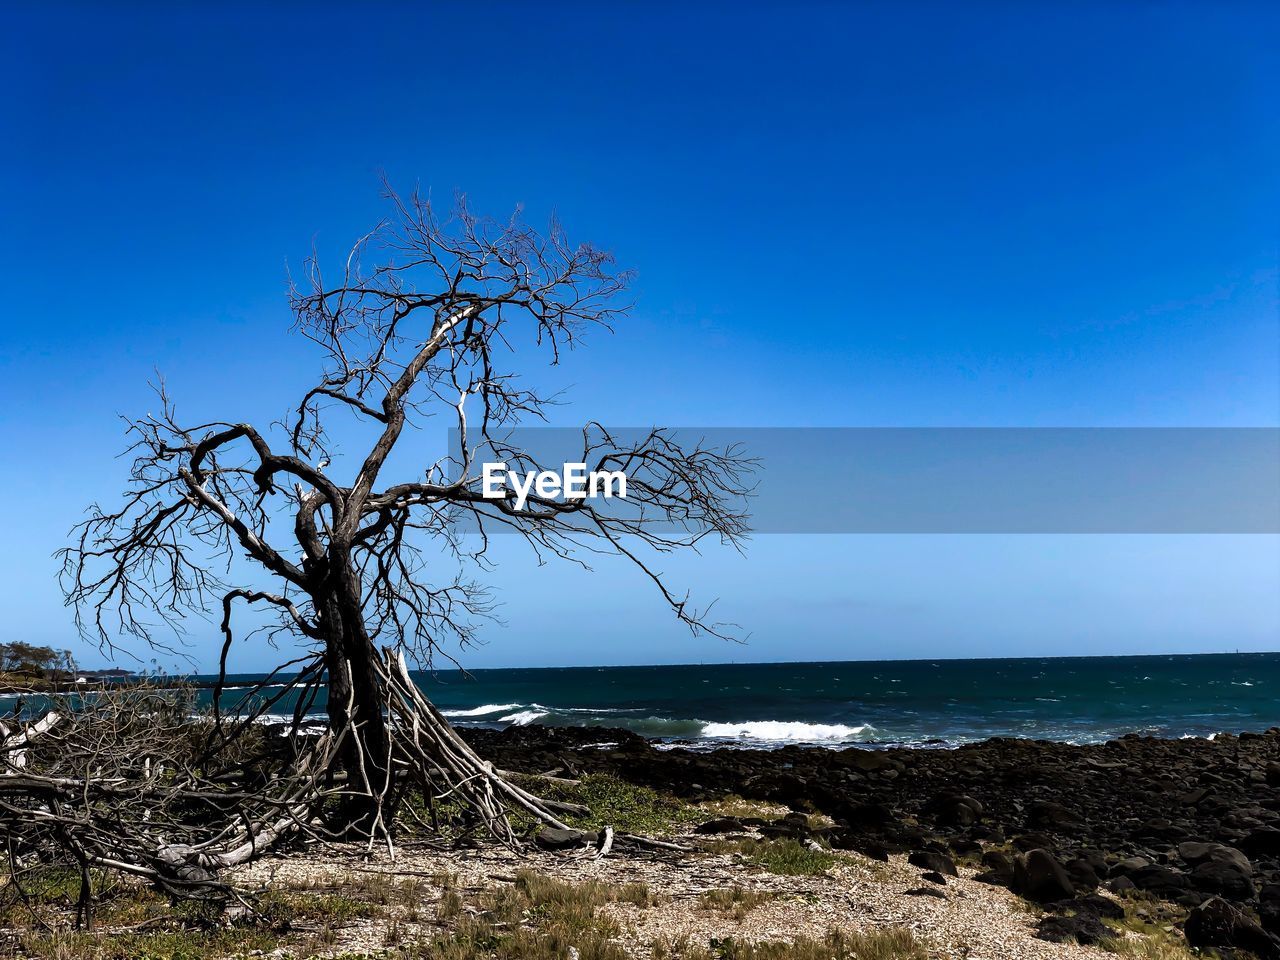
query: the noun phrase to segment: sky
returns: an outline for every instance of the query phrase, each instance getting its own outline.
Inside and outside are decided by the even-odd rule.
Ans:
[[[313,248],[341,252],[385,214],[378,177],[443,198],[463,190],[474,208],[501,217],[519,203],[535,225],[555,212],[574,236],[604,245],[637,274],[633,315],[550,370],[535,356],[517,358],[533,382],[570,392],[555,422],[743,426],[1280,426],[1280,58],[1280,9],[1265,3],[894,3],[800,4],[274,4],[29,4],[12,8],[1,54],[0,251],[8,278],[0,322],[1,637],[69,646],[86,665],[105,662],[93,645],[76,639],[50,558],[89,503],[117,498],[126,476],[120,419],[155,407],[146,383],[160,372],[184,412],[226,420],[274,420],[315,376],[317,358],[290,336],[284,278]],[[508,544],[493,577],[504,617],[462,661],[473,666],[1280,650],[1280,547],[1275,536],[758,536],[742,557],[720,551],[671,559],[664,571],[744,628],[746,644],[689,637],[634,572],[607,562],[591,573],[536,565]],[[192,624],[190,655],[198,666],[213,663],[216,624]],[[274,663],[275,651],[250,643],[233,663],[248,671]]]

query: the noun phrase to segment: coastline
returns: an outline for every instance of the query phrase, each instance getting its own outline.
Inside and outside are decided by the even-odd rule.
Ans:
[[[445,838],[398,837],[394,856],[362,843],[304,844],[269,855],[234,872],[236,881],[269,892],[281,922],[178,933],[167,900],[125,882],[103,906],[97,934],[27,932],[11,919],[0,932],[20,955],[63,956],[72,943],[95,949],[116,937],[126,955],[170,956],[177,941],[188,956],[423,957],[631,960],[973,960],[1101,960],[1118,955],[1156,960],[1193,960],[1189,947],[1211,947],[1224,957],[1280,959],[1280,728],[1206,740],[1130,736],[1097,746],[998,738],[949,750],[800,747],[699,751],[663,748],[624,729],[528,727],[462,730],[462,735],[489,760],[541,793],[586,809],[566,831],[543,829],[519,853],[468,834]],[[597,855],[605,825],[674,843],[681,848]],[[68,901],[59,892],[42,916],[66,925]]]
[[[1216,898],[1258,919],[1269,935],[1280,935],[1280,728],[1208,739],[1164,739],[1131,735],[1096,746],[998,737],[949,750],[783,747],[771,750],[725,749],[706,751],[661,748],[625,730],[525,727],[500,731],[465,730],[466,739],[500,767],[559,776],[606,775],[702,804],[730,797],[772,804],[804,815],[765,828],[770,834],[884,861],[900,856],[944,876],[963,861],[975,865],[978,882],[1011,889],[1043,904],[1062,903],[1048,929],[1087,943],[1100,940],[1106,905],[1087,899],[1097,894],[1132,894],[1164,905],[1178,922]],[[757,823],[731,819],[701,825],[706,832],[762,827]],[[1024,863],[1031,854],[1041,872],[1028,881]],[[825,827],[810,827],[812,817],[824,818]]]

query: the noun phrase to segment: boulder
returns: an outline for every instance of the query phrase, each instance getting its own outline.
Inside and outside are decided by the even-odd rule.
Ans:
[[[1098,916],[1087,912],[1072,915],[1050,916],[1041,920],[1037,927],[1036,938],[1056,943],[1067,943],[1074,942],[1084,945],[1094,945],[1101,941],[1115,936],[1114,932],[1103,923]]]
[[[1225,948],[1250,951],[1260,960],[1280,960],[1280,938],[1267,932],[1256,922],[1240,910],[1218,897],[1212,897],[1191,911],[1185,923],[1184,931],[1189,944],[1197,948]]]
[[[1232,865],[1240,872],[1246,875],[1251,875],[1253,871],[1252,865],[1248,857],[1238,849],[1218,843],[1207,843],[1191,841],[1179,844],[1177,848],[1178,854],[1184,861],[1193,866],[1207,861],[1227,863]]]
[[[1080,898],[1072,904],[1072,908],[1078,912],[1085,912],[1092,913],[1102,918],[1119,920],[1125,918],[1125,911],[1122,905],[1116,901],[1095,893]]]
[[[1154,864],[1149,864],[1126,875],[1138,889],[1149,892],[1161,899],[1175,900],[1192,886],[1187,875],[1167,867]]]
[[[1014,874],[1012,890],[1027,899],[1041,903],[1049,903],[1074,897],[1076,891],[1065,869],[1046,849],[1034,849],[1020,856],[1014,861]]]
[[[931,850],[924,850],[911,853],[908,858],[909,863],[927,870],[951,876],[958,876],[958,872],[952,859],[944,853]]]
[[[926,810],[941,827],[965,827],[973,824],[983,816],[984,808],[981,802],[966,795],[950,793],[945,793],[937,796],[927,805]]]
[[[549,850],[566,850],[585,846],[595,843],[597,834],[571,829],[564,829],[544,826],[538,830],[535,836],[535,842],[539,847]]]
[[[996,886],[1012,887],[1014,880],[1014,859],[1007,854],[1000,851],[987,851],[982,854],[982,863],[988,869],[972,878],[976,881]]]
[[[1191,881],[1195,888],[1206,893],[1219,895],[1236,902],[1254,899],[1256,892],[1250,873],[1246,872],[1235,862],[1209,859],[1198,864],[1191,873]]]
[[[1083,858],[1076,858],[1065,864],[1065,869],[1073,884],[1077,889],[1094,890],[1099,886],[1100,882],[1099,878],[1091,863]]]
[[[1122,894],[1130,892],[1136,889],[1136,886],[1130,878],[1126,876],[1120,876],[1108,881],[1107,888],[1116,894]]]
[[[1111,865],[1108,876],[1112,878],[1129,875],[1151,865],[1151,861],[1144,857],[1134,856],[1119,861]]]

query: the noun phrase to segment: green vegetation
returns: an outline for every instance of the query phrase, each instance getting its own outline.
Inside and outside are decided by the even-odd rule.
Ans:
[[[1121,956],[1138,958],[1142,960],[1186,960],[1203,955],[1192,952],[1184,939],[1174,928],[1174,924],[1185,920],[1187,913],[1185,909],[1138,891],[1132,891],[1119,898],[1126,914],[1123,919],[1104,921],[1106,925],[1116,930],[1118,935],[1099,944],[1103,949]]]
[[[801,936],[792,942],[746,943],[729,938],[711,941],[706,945],[689,943],[688,939],[655,947],[652,960],[927,960],[928,953],[908,929],[894,928],[888,930],[851,933],[833,929],[821,941]]]
[[[525,870],[518,872],[514,884],[483,894],[469,910],[459,901],[452,928],[448,932],[410,946],[405,957],[438,960],[477,960],[488,956],[504,960],[562,960],[573,946],[582,960],[627,960],[627,954],[615,940],[621,932],[616,922],[596,912],[605,903],[640,896],[639,885],[613,886],[593,881],[572,885]],[[649,895],[646,887],[643,892],[646,902]]]
[[[567,818],[574,827],[596,829],[609,825],[622,832],[653,835],[669,833],[689,824],[696,823],[705,818],[704,812],[673,797],[643,786],[639,786],[610,775],[588,774],[575,784],[554,784],[549,790],[539,784],[539,792],[549,799],[578,804],[588,807],[590,812],[587,816]]]
[[[749,855],[750,862],[763,867],[771,873],[783,875],[816,875],[824,873],[837,862],[837,858],[828,851],[812,849],[794,840],[762,841]]]
[[[729,795],[718,799],[702,802],[698,806],[707,816],[725,816],[743,818],[773,819],[788,812],[787,808],[779,804],[745,799],[736,795]]]
[[[826,849],[814,849],[795,840],[744,838],[730,841],[716,841],[709,845],[709,849],[715,852],[741,854],[748,863],[761,867],[771,873],[789,876],[820,875],[839,862],[839,858]]]
[[[578,781],[550,783],[537,778],[514,776],[525,786],[546,799],[584,806],[590,811],[585,815],[564,815],[565,821],[576,828],[596,830],[610,825],[620,832],[657,835],[676,833],[683,827],[706,819],[706,813],[674,797],[609,775],[589,774]],[[448,839],[456,839],[475,831],[477,825],[462,804],[449,800],[436,802],[433,807],[418,791],[406,796],[406,808],[399,819],[404,828],[430,827],[433,832]],[[532,818],[517,810],[511,813],[512,826],[518,833],[529,834],[539,826]]]
[[[19,956],[55,958],[59,960],[198,960],[258,950],[265,951],[274,948],[279,940],[272,934],[238,929],[194,930],[124,932],[106,936],[77,932],[56,932],[24,935],[18,938],[17,951]]]
[[[68,930],[74,889],[64,871],[30,875],[22,909],[47,908],[38,921],[28,912],[23,930],[10,913],[0,953],[52,960],[200,960],[268,953],[300,957],[332,953],[342,928],[363,922],[379,922],[375,953],[391,960],[563,960],[573,946],[580,960],[626,960],[619,906],[649,907],[657,898],[645,883],[567,882],[522,869],[508,883],[488,889],[460,888],[454,875],[443,872],[427,879],[376,872],[354,873],[341,881],[274,887],[257,899],[254,910],[227,917],[199,904],[175,905],[144,887],[121,881],[103,893],[95,933]],[[663,960],[923,960],[925,953],[908,931],[895,930],[858,933],[832,931],[823,938],[759,944],[723,939],[655,943],[640,947],[640,954]],[[742,916],[775,895],[736,887],[704,893],[698,907]]]
[[[1202,959],[1206,954],[1196,954],[1183,942],[1170,937],[1162,939],[1155,939],[1146,937],[1120,938],[1107,940],[1100,943],[1101,948],[1120,956],[1135,958],[1139,960],[1191,960]]]
[[[256,900],[253,911],[230,918],[217,906],[196,901],[174,904],[148,887],[95,872],[94,931],[71,930],[79,888],[79,874],[64,868],[39,868],[12,875],[0,894],[0,926],[9,931],[0,952],[28,957],[46,957],[61,960],[191,960],[272,950],[286,943],[313,951],[335,942],[335,928],[381,914],[384,905],[408,903],[419,885],[388,878],[328,891],[271,888]]]
[[[752,909],[777,897],[773,892],[754,891],[738,886],[707,891],[699,898],[698,904],[701,909],[732,914],[735,920],[741,922]]]
[[[73,678],[76,667],[70,651],[16,641],[0,644],[0,688],[13,688],[39,690],[48,689],[53,681]]]

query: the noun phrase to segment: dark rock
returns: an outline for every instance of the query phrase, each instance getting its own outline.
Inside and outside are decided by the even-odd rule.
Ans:
[[[1127,876],[1142,869],[1151,865],[1151,861],[1144,857],[1139,857],[1135,856],[1124,859],[1113,864],[1110,868],[1108,875],[1113,878],[1120,876]]]
[[[1012,887],[1014,880],[1014,865],[1013,860],[1009,855],[999,851],[987,851],[982,854],[982,864],[987,867],[986,871],[975,876],[976,881],[996,886]]]
[[[1107,886],[1113,893],[1120,894],[1126,893],[1137,889],[1136,886],[1130,878],[1126,876],[1121,876],[1107,882]]]
[[[747,828],[742,821],[735,817],[718,817],[703,823],[695,828],[695,832],[701,834],[718,834],[743,831]]]
[[[1240,872],[1246,875],[1252,875],[1252,865],[1247,856],[1239,850],[1233,847],[1217,843],[1185,842],[1177,846],[1178,855],[1189,864],[1196,865],[1207,861],[1228,863],[1232,865]]]
[[[1191,881],[1195,888],[1206,893],[1219,895],[1233,901],[1251,900],[1257,893],[1249,873],[1244,872],[1238,864],[1227,860],[1205,860],[1195,867],[1191,874]]]
[[[1043,833],[1032,833],[1018,836],[1013,839],[1012,844],[1019,852],[1026,852],[1033,849],[1046,849],[1055,846],[1056,840],[1052,837]]]
[[[935,871],[928,871],[922,874],[922,879],[931,883],[945,886],[947,882],[943,875]]]
[[[1203,801],[1210,793],[1209,789],[1205,787],[1200,787],[1178,797],[1178,802],[1185,806],[1193,806]]]
[[[1261,924],[1266,930],[1274,934],[1280,934],[1280,884],[1269,884],[1262,889],[1259,895],[1259,905],[1257,910]]]
[[[841,762],[864,772],[878,772],[893,769],[896,762],[885,751],[880,751],[852,748],[841,753]]]
[[[1037,927],[1036,937],[1050,942],[1059,943],[1076,942],[1085,945],[1092,945],[1115,935],[1097,916],[1089,913],[1079,913],[1071,916],[1049,916],[1040,921]]]
[[[1073,889],[1084,894],[1099,876],[1114,890],[1143,888],[1155,897],[1193,908],[1214,895],[1257,910],[1267,925],[1280,924],[1280,899],[1263,895],[1280,880],[1280,728],[1261,735],[1182,741],[1139,735],[1089,747],[1000,737],[954,750],[785,748],[780,750],[693,750],[676,743],[657,748],[652,742],[623,730],[532,726],[498,729],[468,728],[458,733],[498,768],[580,777],[604,774],[691,800],[736,796],[830,816],[836,828],[805,831],[785,820],[767,829],[806,839],[819,836],[836,848],[878,855],[938,850],[952,858],[979,856],[978,844],[1012,844],[1017,853],[1045,850],[1062,866]],[[986,860],[980,880],[1012,884],[1013,863]]]
[[[1019,856],[1014,863],[1014,876],[1012,889],[1025,898],[1036,902],[1047,903],[1075,897],[1075,889],[1063,866],[1046,850],[1036,849]]]
[[[1128,874],[1128,878],[1139,889],[1149,892],[1162,899],[1174,900],[1191,887],[1187,875],[1164,866],[1150,864]]]
[[[761,825],[758,830],[762,836],[769,837],[801,840],[808,838],[809,832],[807,825],[788,820],[778,820]]]
[[[1090,894],[1074,901],[1070,907],[1077,912],[1088,912],[1105,919],[1113,919],[1117,920],[1125,918],[1125,910],[1120,904],[1113,900],[1097,894]]]
[[[906,890],[905,894],[911,896],[926,896],[944,900],[947,900],[947,895],[936,887],[919,887]]]
[[[1280,830],[1272,827],[1262,827],[1251,832],[1241,839],[1238,844],[1240,850],[1251,857],[1280,857]]]
[[[997,825],[980,825],[974,827],[970,832],[971,836],[976,840],[984,841],[989,843],[998,844],[1003,844],[1006,839],[1003,829]]]
[[[1280,938],[1267,932],[1257,923],[1240,910],[1218,897],[1212,897],[1191,911],[1186,921],[1184,931],[1189,944],[1194,947],[1230,948],[1249,951],[1262,960],[1280,960]]]
[[[957,876],[958,872],[953,861],[946,854],[936,851],[925,850],[912,852],[907,859],[909,863],[927,870],[951,876]]]
[[[872,841],[861,841],[855,845],[842,847],[831,844],[838,849],[852,849],[871,859],[883,862],[888,862],[890,857],[890,851],[885,845]]]
[[[970,826],[983,816],[984,808],[980,801],[966,795],[948,793],[937,796],[927,806],[926,811],[933,816],[936,822],[941,826],[960,827]]]
[[[886,805],[878,803],[860,803],[849,808],[844,819],[852,826],[877,826],[881,827],[898,822],[898,816]]]
[[[541,827],[535,835],[535,841],[538,846],[548,850],[561,850],[577,848],[594,843],[596,839],[596,834],[572,829],[565,829],[550,827]]]
[[[1070,861],[1065,865],[1065,869],[1073,884],[1077,889],[1090,890],[1096,889],[1100,883],[1098,875],[1088,860],[1081,858],[1077,858]]]
[[[1028,823],[1035,828],[1059,829],[1077,826],[1080,822],[1080,817],[1073,811],[1059,803],[1051,801],[1036,801],[1029,806],[1027,814]]]
[[[1177,847],[1178,855],[1189,864],[1193,865],[1208,857],[1215,844],[1198,841],[1181,842]]]
[[[1011,876],[1005,875],[992,871],[985,871],[974,875],[972,878],[975,882],[996,886],[1011,887],[1012,882]]]
[[[994,871],[1007,873],[1012,876],[1014,865],[1013,857],[1002,851],[987,851],[982,854],[981,861],[983,865]]]

